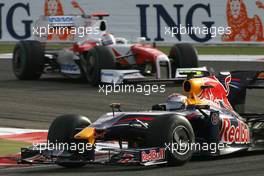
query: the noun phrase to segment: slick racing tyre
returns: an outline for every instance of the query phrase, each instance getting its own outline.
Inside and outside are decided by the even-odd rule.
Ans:
[[[67,144],[76,143],[76,147],[78,144],[78,142],[85,142],[83,141],[77,141],[74,139],[74,135],[78,133],[79,131],[75,129],[82,129],[90,125],[91,121],[86,117],[77,115],[64,115],[56,118],[52,123],[49,128],[48,135],[48,142],[54,144]],[[81,167],[85,165],[84,163],[69,163],[61,162],[63,163],[58,163],[58,165],[69,168]],[[85,153],[81,154],[85,156]]]
[[[34,41],[30,40],[32,41],[21,41],[17,43],[14,49],[13,53],[13,57],[12,61],[13,71],[16,77],[21,80],[35,80],[39,79],[43,71],[44,67],[44,50],[40,42],[38,41]]]
[[[173,59],[172,60],[172,77],[175,77],[175,73],[177,68],[194,68],[198,67],[198,57],[196,49],[190,44],[188,43],[180,43],[182,44],[177,44],[172,47],[169,54],[169,58]]]
[[[149,131],[145,141],[145,147],[160,147],[165,148],[166,158],[168,162],[167,165],[172,166],[183,165],[191,159],[193,152],[191,148],[191,144],[195,142],[195,137],[193,129],[191,125],[187,119],[181,116],[170,115],[169,117],[160,118],[155,122],[151,123],[149,127]]]
[[[89,83],[93,85],[97,85],[100,83],[101,79],[101,70],[104,69],[115,69],[115,58],[113,53],[110,48],[109,48],[105,46],[96,46],[85,54],[84,57],[85,61],[85,65],[84,68],[87,79]]]

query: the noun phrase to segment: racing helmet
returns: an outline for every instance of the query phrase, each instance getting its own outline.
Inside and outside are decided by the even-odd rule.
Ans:
[[[167,100],[167,102],[166,109],[169,110],[173,110],[171,111],[176,110],[185,109],[187,104],[187,97],[183,95],[175,93],[171,95],[170,95]]]
[[[102,43],[104,46],[111,45],[116,43],[116,41],[115,37],[111,34],[109,33],[107,33],[103,35],[102,38]]]

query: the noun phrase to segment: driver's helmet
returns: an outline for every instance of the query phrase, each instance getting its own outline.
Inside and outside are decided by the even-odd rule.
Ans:
[[[176,110],[185,109],[187,102],[187,97],[183,95],[175,93],[171,95],[170,95],[167,100],[167,104],[166,109],[169,110]]]
[[[102,43],[104,46],[111,45],[116,43],[116,41],[115,37],[111,34],[109,33],[107,33],[103,35],[102,38]]]

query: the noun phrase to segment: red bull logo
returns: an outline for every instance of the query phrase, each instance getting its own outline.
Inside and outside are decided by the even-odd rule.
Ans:
[[[238,125],[236,126],[231,124],[231,123],[230,119],[226,118],[224,118],[222,122],[222,128],[220,134],[221,139],[223,142],[232,143],[248,143],[250,142],[250,138],[249,131],[247,125],[242,122],[239,119],[238,121]]]
[[[141,154],[141,161],[144,162],[154,161],[161,160],[165,159],[165,150],[162,148],[157,151],[155,149],[151,150],[147,153],[145,152],[147,151],[142,151]]]

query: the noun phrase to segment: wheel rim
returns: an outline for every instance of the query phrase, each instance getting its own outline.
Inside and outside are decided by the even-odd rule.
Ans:
[[[190,140],[190,136],[188,130],[183,126],[179,126],[175,128],[172,135],[173,139],[172,142],[173,140],[174,149],[176,149],[172,152],[175,152],[180,155],[185,155],[189,152],[190,148],[190,145],[189,145],[191,141]]]

